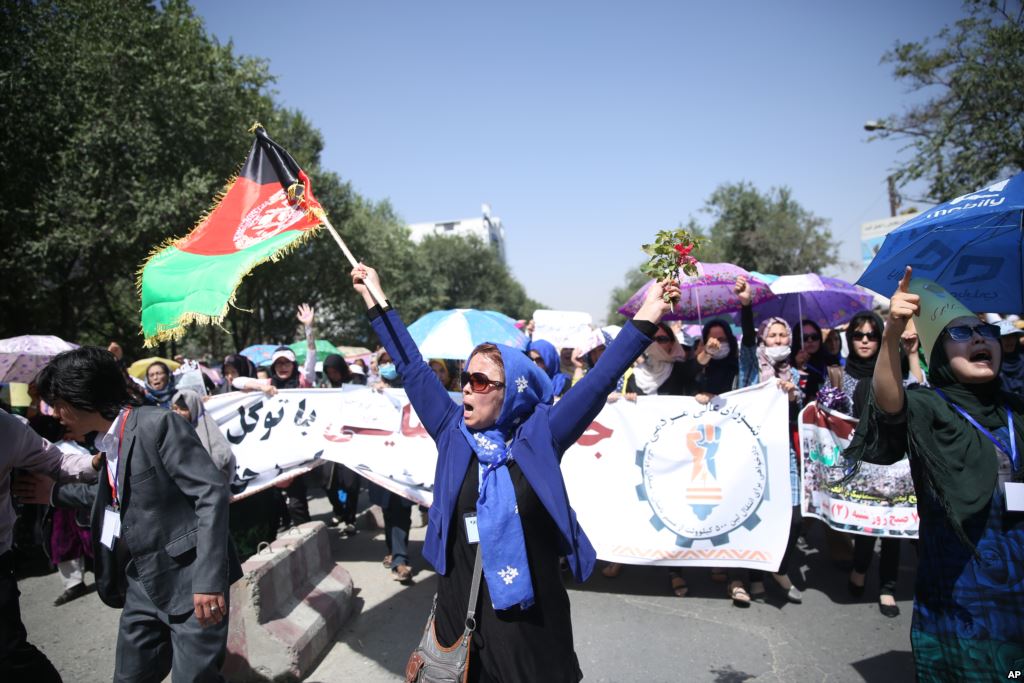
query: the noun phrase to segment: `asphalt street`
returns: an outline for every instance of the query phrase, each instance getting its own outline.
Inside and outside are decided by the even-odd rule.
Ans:
[[[880,615],[876,604],[877,578],[873,564],[864,599],[858,601],[847,595],[846,573],[827,560],[821,528],[815,524],[801,548],[792,579],[805,592],[803,605],[787,604],[781,591],[769,589],[767,600],[745,609],[736,608],[725,596],[725,584],[713,583],[706,569],[684,570],[691,589],[684,599],[671,594],[666,568],[628,566],[616,580],[603,577],[598,570],[586,584],[578,585],[567,579],[572,607],[576,648],[586,681],[708,681],[716,683],[814,681],[893,682],[914,680],[909,638],[915,551],[905,541],[897,597],[902,614],[893,620]],[[347,538],[331,530],[333,557],[351,573],[357,589],[355,611],[307,681],[368,683],[402,681],[406,658],[419,639],[437,580],[420,556],[423,528],[412,529],[412,555],[417,572],[411,587],[394,582],[380,563],[385,551],[382,534],[372,528],[372,516],[363,515],[359,533]],[[111,681],[119,611],[105,607],[94,593],[57,608],[51,603],[61,590],[59,576],[55,574],[20,581],[22,615],[31,641],[48,655],[67,682]],[[327,502],[321,497],[310,502],[315,518],[327,519]]]

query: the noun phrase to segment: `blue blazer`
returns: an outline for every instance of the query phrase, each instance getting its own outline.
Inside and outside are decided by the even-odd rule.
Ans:
[[[577,581],[585,581],[593,569],[596,553],[571,508],[560,468],[561,456],[582,434],[601,410],[621,375],[652,341],[629,322],[606,350],[592,370],[553,406],[539,405],[515,433],[509,451],[561,533],[561,548]],[[447,573],[447,544],[458,496],[473,453],[460,429],[462,406],[456,404],[423,359],[398,314],[392,309],[372,319],[372,325],[403,378],[405,390],[423,425],[437,445],[438,455],[431,508],[423,555],[442,576]]]

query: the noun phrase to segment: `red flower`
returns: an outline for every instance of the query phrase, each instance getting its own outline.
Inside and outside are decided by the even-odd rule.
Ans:
[[[689,255],[695,246],[692,244],[684,246],[682,243],[674,245],[675,251],[682,257]]]

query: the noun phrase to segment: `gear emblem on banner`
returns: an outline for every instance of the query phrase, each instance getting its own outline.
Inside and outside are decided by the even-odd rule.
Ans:
[[[740,528],[752,530],[760,523],[759,509],[769,498],[767,450],[755,430],[738,411],[703,406],[696,412],[688,411],[660,422],[651,438],[636,455],[636,463],[642,473],[642,482],[636,488],[639,499],[648,503],[653,513],[650,522],[657,531],[666,530],[676,535],[676,546],[689,549],[697,541],[709,541],[714,547],[728,543],[730,534]]]

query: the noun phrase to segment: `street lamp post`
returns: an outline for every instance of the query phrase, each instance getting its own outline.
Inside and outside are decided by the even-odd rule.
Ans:
[[[923,131],[892,127],[883,120],[867,120],[864,125],[864,130],[869,132],[884,131],[917,137],[931,138],[929,134]],[[944,183],[945,185],[943,159],[940,149],[936,161],[936,165],[938,173],[938,201],[943,201],[945,198]],[[900,198],[896,191],[893,175],[888,177],[891,215],[895,216],[900,204]]]

